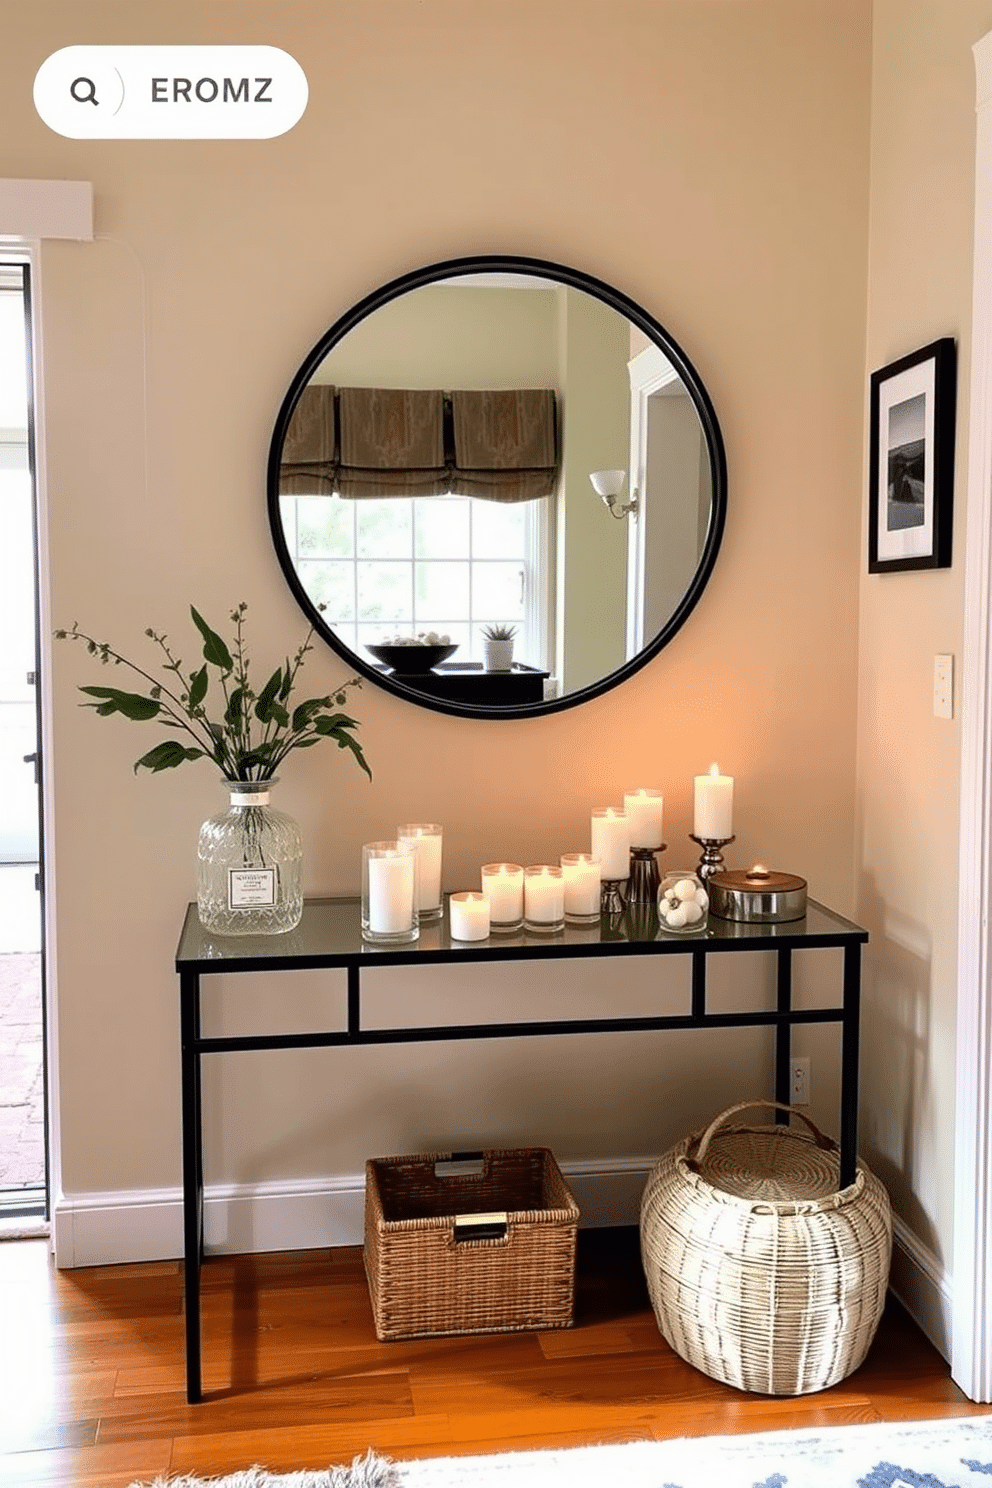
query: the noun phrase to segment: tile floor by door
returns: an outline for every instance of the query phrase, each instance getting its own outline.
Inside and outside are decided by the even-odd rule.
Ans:
[[[41,932],[39,898],[34,886],[36,864],[0,865],[0,1191],[42,1187],[45,1175],[44,1101],[40,953]]]

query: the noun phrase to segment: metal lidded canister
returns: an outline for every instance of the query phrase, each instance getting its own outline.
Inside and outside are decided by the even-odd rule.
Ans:
[[[712,874],[707,881],[710,913],[731,921],[753,923],[772,923],[793,921],[805,917],[807,904],[807,881],[799,876],[773,870],[760,863],[746,870],[720,871]]]

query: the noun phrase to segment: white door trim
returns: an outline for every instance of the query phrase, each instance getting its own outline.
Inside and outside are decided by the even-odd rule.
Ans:
[[[992,1299],[989,1295],[988,1247],[992,1234],[992,891],[989,878],[992,861],[992,614],[989,589],[992,584],[992,32],[973,46],[976,71],[976,158],[974,268],[967,492],[963,657],[957,1016],[954,1237],[952,1328],[952,1378],[971,1400],[992,1402]]]
[[[42,242],[50,238],[93,241],[93,190],[91,182],[0,178],[0,250],[30,265],[34,422],[35,490],[38,531],[38,596],[41,674],[42,782],[45,819],[43,825],[45,852],[45,923],[43,927],[45,954],[48,1127],[49,1202],[53,1214],[61,1199],[58,982],[54,858],[56,840],[51,773],[52,747],[51,637],[53,624],[49,578],[49,513],[46,471],[44,349],[42,331]]]
[[[638,509],[628,520],[626,654],[628,660],[637,655],[644,646],[644,598],[647,509],[645,500],[649,422],[648,402],[651,396],[678,379],[677,371],[657,346],[652,345],[639,353],[627,364],[631,388],[631,427],[628,488],[631,499],[638,499]]]
[[[11,178],[0,178],[0,242],[38,242],[47,238],[93,240],[93,188],[91,182],[81,181]]]

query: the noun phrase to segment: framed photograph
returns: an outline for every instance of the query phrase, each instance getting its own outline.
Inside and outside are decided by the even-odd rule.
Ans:
[[[870,380],[870,427],[868,569],[873,573],[951,566],[956,379],[956,352],[954,338],[943,338],[873,373]]]

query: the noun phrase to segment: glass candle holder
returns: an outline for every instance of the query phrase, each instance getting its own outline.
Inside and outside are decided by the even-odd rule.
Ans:
[[[482,892],[462,891],[451,894],[449,898],[449,916],[450,936],[453,941],[478,941],[488,938],[490,931],[490,906],[488,898]]]
[[[658,893],[658,915],[661,928],[666,931],[678,933],[697,932],[706,929],[708,914],[708,896],[703,880],[692,870],[672,870],[664,875]]]
[[[527,930],[540,933],[554,933],[563,929],[565,918],[564,903],[565,887],[563,870],[560,866],[546,865],[534,865],[524,869],[524,925]]]
[[[416,849],[401,841],[383,841],[364,845],[362,851],[362,899],[361,912],[362,936],[367,941],[387,944],[413,941],[419,937],[419,920],[417,908],[418,882],[418,854]]]
[[[580,853],[561,854],[560,860],[564,881],[564,911],[566,921],[572,924],[589,924],[598,923],[600,916],[601,875],[599,859],[590,854]]]
[[[397,839],[416,848],[418,856],[418,913],[421,920],[432,920],[441,918],[443,908],[441,884],[443,832],[442,826],[434,823],[412,823],[397,826]]]
[[[481,867],[481,887],[490,905],[490,926],[493,933],[507,933],[519,930],[523,923],[524,870],[522,866],[508,863],[493,863]]]

